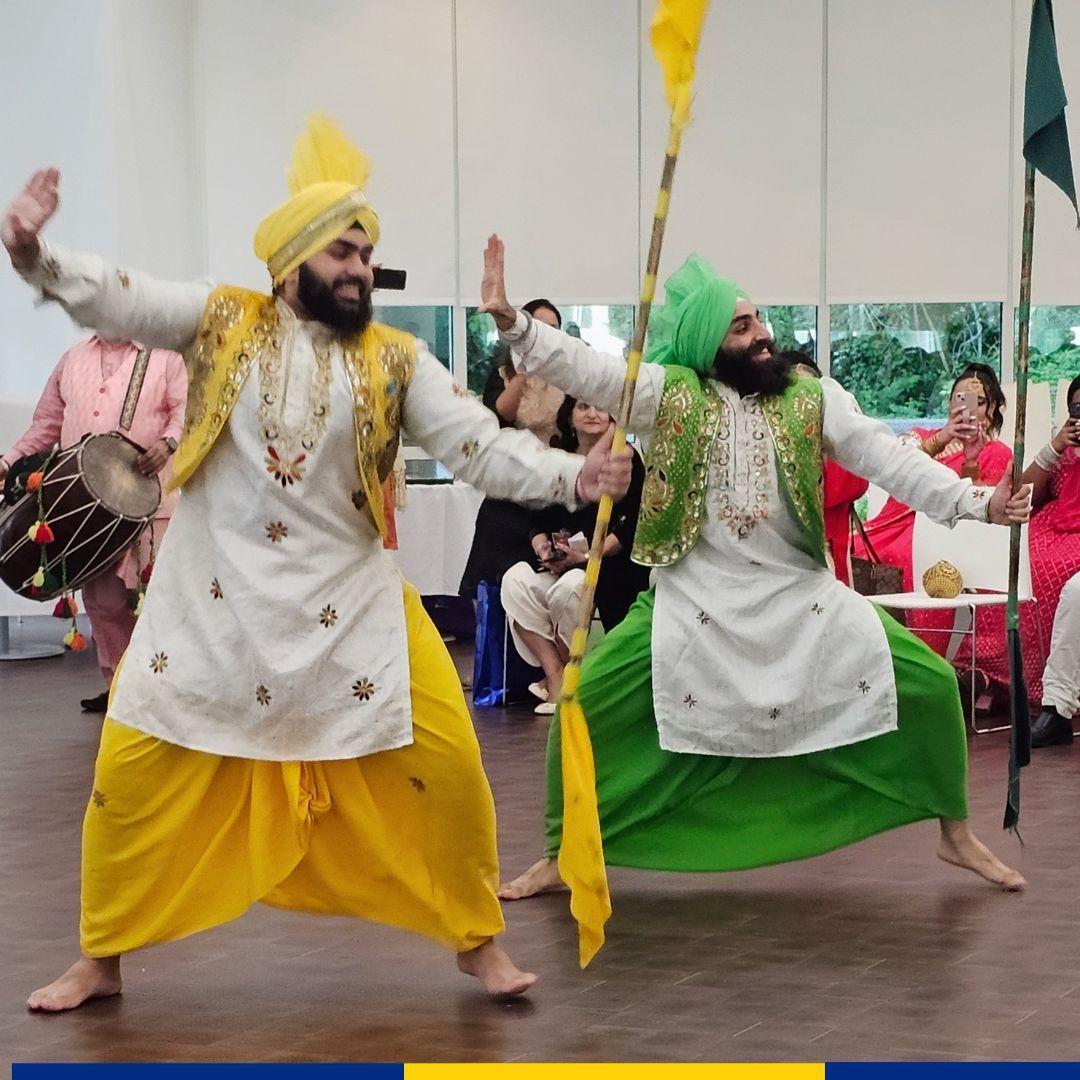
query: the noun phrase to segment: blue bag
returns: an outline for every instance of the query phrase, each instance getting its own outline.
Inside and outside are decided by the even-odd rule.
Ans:
[[[515,648],[501,603],[500,586],[482,581],[477,585],[475,655],[473,682],[473,704],[478,707],[506,706],[535,700],[528,690],[529,683],[543,678],[542,671],[526,663]]]

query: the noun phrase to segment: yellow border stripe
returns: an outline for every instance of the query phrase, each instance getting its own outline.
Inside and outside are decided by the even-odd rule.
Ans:
[[[405,1064],[403,1080],[526,1080],[647,1080],[781,1080],[825,1080],[825,1065],[820,1063],[790,1064],[718,1064],[678,1063],[639,1064],[585,1063],[511,1063],[507,1064]]]

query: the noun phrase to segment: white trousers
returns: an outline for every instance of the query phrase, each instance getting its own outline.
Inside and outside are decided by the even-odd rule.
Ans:
[[[1080,572],[1067,581],[1061,593],[1054,620],[1050,651],[1044,671],[1043,684],[1043,705],[1053,707],[1062,717],[1071,718],[1080,710]]]
[[[517,651],[530,665],[539,666],[539,661],[523,642],[519,632],[521,628],[531,631],[552,642],[559,640],[568,648],[577,621],[580,599],[584,586],[584,571],[579,568],[570,569],[558,577],[549,571],[537,571],[523,561],[511,567],[503,576],[501,587],[501,600]]]

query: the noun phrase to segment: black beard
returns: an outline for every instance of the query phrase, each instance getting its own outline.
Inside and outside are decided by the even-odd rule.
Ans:
[[[770,357],[766,360],[755,360],[752,356],[762,349],[761,343],[743,349],[719,349],[714,364],[714,373],[717,378],[732,387],[742,396],[755,393],[764,396],[772,396],[783,392],[790,384],[793,378],[793,366],[787,358],[776,355],[773,344],[769,342]]]
[[[360,289],[360,303],[343,303],[335,296],[333,287],[328,285],[305,264],[300,264],[297,288],[298,298],[307,312],[316,320],[332,328],[345,336],[352,336],[361,333],[369,324],[373,317],[371,297],[363,282],[354,278],[341,278],[336,284],[358,284]]]

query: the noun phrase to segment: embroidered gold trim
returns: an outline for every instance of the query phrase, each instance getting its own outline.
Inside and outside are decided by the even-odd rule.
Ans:
[[[284,269],[307,248],[315,237],[329,226],[341,226],[343,230],[350,222],[355,221],[357,212],[370,208],[361,189],[356,188],[318,215],[297,232],[287,243],[267,260],[267,267],[275,281]]]

